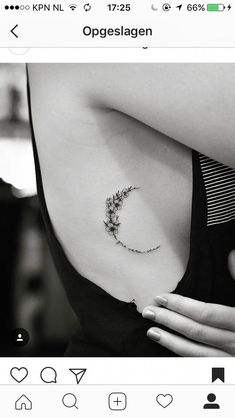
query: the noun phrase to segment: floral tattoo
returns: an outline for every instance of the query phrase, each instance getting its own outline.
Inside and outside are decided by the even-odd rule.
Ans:
[[[120,244],[123,247],[132,252],[143,254],[152,252],[158,250],[160,247],[160,245],[146,250],[142,250],[134,249],[129,247],[117,238],[119,231],[119,227],[121,224],[119,221],[119,217],[117,213],[120,211],[123,205],[124,199],[128,197],[131,191],[139,189],[139,187],[134,187],[130,186],[125,188],[121,192],[117,191],[113,196],[106,199],[106,219],[104,223],[106,231],[116,240],[116,244]]]

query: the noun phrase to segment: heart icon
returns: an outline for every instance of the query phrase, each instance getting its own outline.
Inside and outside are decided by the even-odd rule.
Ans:
[[[28,370],[25,368],[24,367],[20,368],[15,367],[11,369],[10,372],[11,377],[17,382],[20,383],[26,378],[28,374]]]
[[[159,394],[156,398],[157,403],[161,406],[161,407],[166,408],[173,402],[173,398],[172,395],[168,394]]]

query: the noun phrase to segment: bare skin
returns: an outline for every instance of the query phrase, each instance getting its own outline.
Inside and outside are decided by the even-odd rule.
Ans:
[[[191,68],[147,65],[117,66],[111,65],[33,65],[29,68],[31,91],[33,121],[47,205],[54,228],[69,260],[80,273],[118,299],[128,301],[135,299],[139,312],[147,305],[152,305],[156,295],[174,290],[186,268],[189,252],[192,186],[191,147],[235,167],[234,144],[231,138],[235,128],[233,116],[235,90],[233,92],[231,70],[218,66],[213,70],[210,66],[199,66],[197,71]],[[150,254],[134,254],[117,245],[104,228],[106,198],[129,185],[141,188],[132,193],[125,202],[120,214],[121,225],[120,238],[134,248],[145,249],[159,244],[161,249]],[[229,98],[223,93],[220,80],[230,92]],[[220,117],[215,118],[215,108]],[[215,78],[210,76],[215,71]],[[221,105],[221,94],[224,99]]]

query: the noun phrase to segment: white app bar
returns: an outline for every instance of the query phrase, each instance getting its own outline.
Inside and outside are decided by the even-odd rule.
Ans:
[[[215,380],[214,384],[223,384],[235,385],[235,358],[121,358],[82,358],[0,358],[0,385],[49,385],[77,385],[79,375],[79,384],[88,385],[156,385],[206,385],[212,383],[212,375],[213,371],[221,374],[224,368],[224,382],[219,378]]]
[[[234,24],[235,8],[229,3],[223,4],[223,14],[220,9],[222,4],[218,4],[218,14],[215,7],[213,12],[208,10],[209,4],[195,4],[185,3],[179,4],[171,1],[167,3],[158,1],[148,2],[137,2],[124,5],[124,9],[119,5],[108,4],[108,2],[103,0],[96,2],[75,4],[75,9],[71,10],[71,3],[31,3],[26,11],[25,4],[20,5],[18,10],[5,9],[5,4],[0,5],[0,47],[48,48],[91,47],[116,47],[129,48],[138,47],[171,48],[175,47],[188,48],[235,48],[235,39]],[[84,8],[88,4],[90,8],[88,12]]]

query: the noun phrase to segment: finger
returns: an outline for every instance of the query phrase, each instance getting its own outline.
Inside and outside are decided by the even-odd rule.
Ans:
[[[235,336],[234,332],[229,331],[201,324],[189,318],[182,315],[166,309],[158,307],[151,306],[143,310],[143,316],[149,318],[148,312],[150,311],[155,315],[151,319],[156,321],[157,323],[173,330],[192,340],[199,342],[225,350],[232,353],[235,352]]]
[[[235,281],[235,250],[234,250],[232,251],[231,251],[228,257],[228,265],[231,275]]]
[[[161,296],[157,296],[155,300],[159,306],[163,306],[171,310],[181,314],[203,324],[233,331],[235,330],[235,308],[233,308],[217,304],[213,304],[202,302],[175,294],[168,293],[170,294],[162,294]]]
[[[154,327],[149,329],[146,335],[152,340],[163,346],[178,355],[184,357],[227,357],[231,355],[221,350],[194,342],[182,337],[174,335],[166,331]]]

